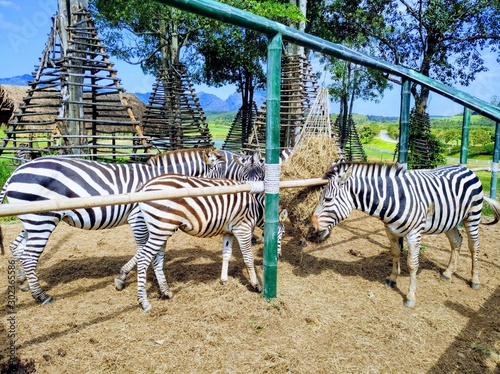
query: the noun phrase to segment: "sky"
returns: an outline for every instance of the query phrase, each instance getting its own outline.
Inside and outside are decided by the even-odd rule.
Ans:
[[[0,39],[2,43],[0,63],[0,78],[6,78],[32,73],[42,55],[52,24],[51,18],[57,12],[57,0],[0,0]],[[494,54],[484,54],[485,61],[490,71],[479,74],[469,87],[454,87],[489,103],[492,97],[500,94],[500,66],[495,60]],[[151,91],[155,78],[150,75],[144,75],[139,66],[128,64],[111,56],[110,61],[114,63],[123,86],[127,92],[147,92]],[[394,85],[393,89],[384,93],[384,97],[379,103],[356,101],[353,109],[354,113],[387,116],[399,116],[400,104],[400,86]],[[435,93],[431,93],[429,105],[429,115],[451,116],[463,112],[463,107]],[[202,86],[195,86],[196,92],[204,92],[214,94],[224,100],[236,90],[234,86],[218,88]],[[337,112],[337,104],[331,103],[331,111]],[[322,79],[319,84],[328,84],[327,79]],[[319,69],[313,64],[314,71]]]

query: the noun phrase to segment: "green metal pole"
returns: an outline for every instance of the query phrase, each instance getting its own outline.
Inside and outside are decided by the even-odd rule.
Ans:
[[[277,296],[277,233],[279,213],[279,186],[280,170],[279,157],[280,123],[280,97],[281,75],[282,35],[278,33],[271,38],[268,45],[267,60],[267,86],[266,109],[266,153],[265,176],[265,200],[264,243],[263,274],[264,298],[268,300]]]
[[[467,164],[468,155],[469,141],[470,125],[471,111],[470,109],[465,107],[464,110],[463,116],[462,135],[461,145],[460,160],[460,164],[465,165]]]
[[[491,198],[496,199],[496,195],[498,176],[498,166],[500,155],[500,122],[496,123],[495,137],[493,157],[491,182],[490,195]]]
[[[399,142],[398,163],[406,167],[408,162],[408,148],[409,134],[410,112],[410,97],[411,93],[410,88],[410,81],[406,79],[402,79],[401,94],[400,118],[399,137]]]

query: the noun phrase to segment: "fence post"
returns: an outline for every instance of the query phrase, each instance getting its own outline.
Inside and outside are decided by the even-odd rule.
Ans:
[[[277,291],[277,239],[280,171],[279,157],[280,123],[280,97],[281,73],[282,35],[278,33],[271,38],[268,45],[267,58],[267,86],[266,109],[266,153],[265,176],[265,201],[264,240],[263,275],[263,280],[264,298],[268,300],[276,297]]]
[[[463,119],[462,132],[461,145],[460,160],[460,164],[465,165],[467,164],[469,142],[470,124],[471,109],[464,107]]]
[[[403,79],[401,89],[400,121],[399,135],[398,156],[398,163],[407,167],[408,159],[408,147],[409,133],[410,111],[410,81],[407,79]]]

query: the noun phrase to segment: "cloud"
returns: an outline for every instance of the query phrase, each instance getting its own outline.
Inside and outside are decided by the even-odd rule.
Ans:
[[[20,9],[19,5],[15,3],[12,1],[4,0],[0,0],[0,7],[10,7],[16,9]]]
[[[2,29],[14,32],[19,32],[20,30],[20,29],[19,25],[16,24],[5,20],[4,17],[4,15],[0,13],[0,29]]]

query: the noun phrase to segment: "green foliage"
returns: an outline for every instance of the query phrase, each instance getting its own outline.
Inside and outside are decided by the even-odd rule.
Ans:
[[[14,168],[8,160],[0,160],[0,185],[2,186],[4,185],[6,181],[12,173],[14,169]]]
[[[391,125],[387,126],[387,135],[393,139],[399,139],[399,125]]]
[[[363,126],[359,128],[358,134],[362,143],[365,144],[369,143],[377,134],[371,126]]]

